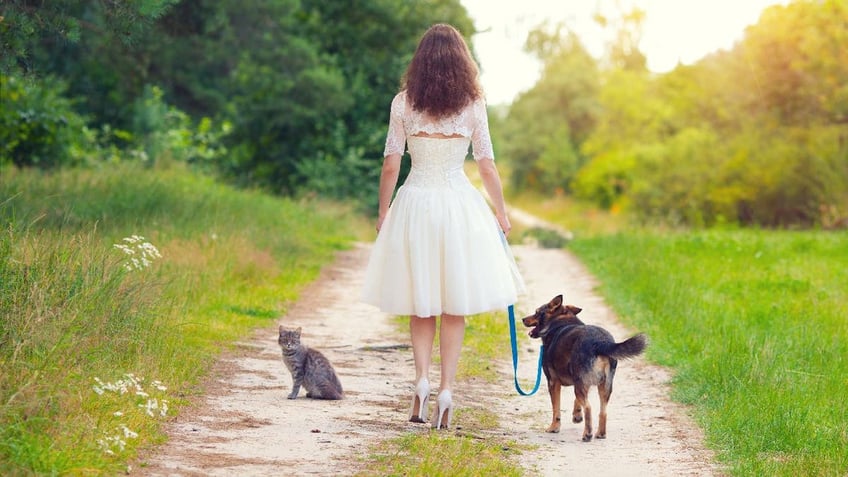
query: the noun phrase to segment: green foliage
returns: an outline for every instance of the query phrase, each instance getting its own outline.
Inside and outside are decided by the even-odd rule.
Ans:
[[[0,75],[0,166],[12,164],[20,167],[31,166],[50,168],[61,166],[80,165],[85,159],[85,155],[94,145],[93,134],[86,128],[84,119],[74,111],[72,102],[63,95],[66,87],[64,83],[52,78],[47,78],[43,80],[25,79],[12,75]]]
[[[710,445],[736,476],[844,475],[848,470],[848,433],[848,407],[834,406],[833,397],[842,395],[846,385],[845,374],[839,371],[848,368],[848,332],[844,320],[848,313],[848,237],[845,232],[772,232],[748,230],[711,231],[678,234],[626,233],[576,240],[569,245],[602,283],[601,292],[626,322],[651,336],[648,357],[674,368],[673,396],[692,406]]]
[[[102,170],[64,169],[49,173],[4,167],[0,184],[0,222],[6,224],[0,235],[0,391],[0,472],[4,475],[66,475],[125,472],[137,449],[162,440],[162,423],[203,376],[224,343],[231,343],[280,314],[328,260],[351,240],[349,208],[280,199],[253,192],[236,191],[172,166],[164,171],[123,162]],[[140,256],[144,242],[153,244],[162,256],[148,255],[148,266],[127,261]],[[109,385],[124,382],[129,393],[108,392]],[[135,382],[148,396],[137,393]],[[130,238],[143,233],[145,240]],[[137,252],[127,256],[126,247]]]
[[[749,107],[760,113],[775,118],[785,126],[808,126],[812,124],[848,123],[848,35],[844,20],[848,15],[848,4],[843,0],[825,0],[819,2],[797,1],[785,6],[774,6],[765,11],[757,24],[748,29],[740,47],[733,52],[749,67],[737,79],[754,92]]]
[[[629,150],[612,149],[594,157],[585,167],[579,170],[574,180],[573,188],[575,197],[582,199],[587,199],[599,205],[605,209],[611,209],[630,187],[632,172],[635,166],[635,158]]]
[[[102,36],[102,42],[114,41],[131,46],[178,0],[129,0],[117,2],[91,2],[83,0],[65,0],[61,2],[33,2],[25,0],[5,0],[0,7],[0,71],[8,72],[22,68],[27,71],[36,66],[40,48],[77,43],[93,34]]]
[[[536,86],[514,103],[503,127],[504,131],[523,131],[526,136],[510,135],[504,153],[514,172],[512,186],[552,190],[545,178],[560,183],[563,190],[613,211],[625,210],[644,222],[700,227],[726,223],[774,227],[844,227],[848,222],[848,86],[848,36],[842,20],[848,15],[848,4],[840,1],[796,1],[784,6],[770,7],[732,50],[711,55],[691,66],[681,66],[663,75],[649,75],[640,64],[638,53],[632,49],[640,35],[641,12],[635,11],[614,22],[599,16],[598,21],[619,31],[606,57],[608,67],[590,78],[583,89],[575,89],[572,95],[594,105],[592,127],[582,140],[565,141],[563,112],[553,113],[542,98],[554,98],[563,88],[543,76]],[[543,33],[534,32],[529,39],[543,55],[546,71],[559,71],[558,77],[582,77],[585,71],[553,50]],[[547,125],[527,126],[533,119]]]
[[[163,102],[163,91],[158,87],[147,86],[143,94],[135,103],[131,129],[134,133],[126,137],[132,148],[137,149],[139,158],[144,162],[151,162],[172,160],[192,164],[207,170],[214,170],[215,165],[226,155],[227,149],[222,143],[223,139],[230,131],[231,125],[225,121],[222,126],[216,127],[209,118],[202,118],[196,127],[192,123],[191,118],[184,112]]]
[[[511,165],[511,183],[515,188],[530,187],[552,191],[556,190],[569,191],[575,172],[585,163],[585,158],[580,151],[583,143],[594,127],[598,109],[596,94],[598,81],[596,65],[574,33],[563,36],[560,30],[549,33],[543,30],[536,30],[528,39],[527,48],[541,57],[549,59],[538,83],[520,96],[510,108],[508,115],[501,125],[494,125],[501,143],[499,148]]]
[[[616,16],[606,16],[599,12],[594,15],[595,22],[603,28],[611,30],[615,38],[607,46],[606,60],[616,69],[635,72],[646,72],[647,57],[639,50],[638,46],[641,40],[643,27],[646,17],[646,12],[634,6],[630,11],[624,11],[618,2],[616,6],[617,11]]]
[[[290,194],[302,194],[304,183],[334,197],[343,196],[376,204],[376,185],[370,184],[379,168],[390,101],[422,31],[437,21],[453,23],[470,38],[474,26],[458,0],[423,1],[359,0],[353,3],[300,0],[243,1],[231,0],[92,2],[76,1],[34,5],[18,1],[4,2],[4,48],[15,52],[8,67],[60,76],[68,86],[67,97],[85,99],[74,104],[78,111],[92,120],[91,127],[99,132],[108,158],[144,155],[153,163],[162,155],[212,165],[233,183]],[[207,130],[203,139],[193,132],[190,123]],[[226,151],[215,144],[219,138]]]
[[[380,169],[375,166],[375,162],[367,157],[362,148],[348,151],[341,157],[326,152],[322,155],[304,159],[295,164],[297,177],[301,178],[296,190],[300,195],[315,194],[324,197],[335,199],[355,199],[361,211],[373,212],[378,204],[372,200],[376,195],[379,184]],[[343,132],[340,128],[328,137],[328,142],[337,141],[344,144]],[[335,150],[344,151],[342,144]]]

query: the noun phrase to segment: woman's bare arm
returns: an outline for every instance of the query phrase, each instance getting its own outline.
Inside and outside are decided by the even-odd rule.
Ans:
[[[484,158],[477,161],[478,169],[486,191],[495,209],[495,214],[499,224],[505,235],[508,235],[511,229],[511,225],[507,215],[501,180],[493,159],[488,158]]]
[[[383,162],[380,179],[379,190],[379,201],[378,216],[376,228],[379,232],[390,206],[393,194],[399,175],[401,160],[401,154],[392,154],[385,157]]]

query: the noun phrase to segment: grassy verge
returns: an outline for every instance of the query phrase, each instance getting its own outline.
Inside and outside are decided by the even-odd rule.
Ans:
[[[848,386],[848,233],[739,230],[692,231],[674,233],[611,227],[605,220],[582,222],[580,207],[564,201],[539,204],[525,197],[517,202],[530,211],[575,232],[576,239],[569,246],[602,282],[601,292],[623,320],[652,336],[648,357],[675,370],[674,398],[693,406],[693,412],[706,433],[708,443],[735,476],[843,476],[848,472],[848,409],[839,401]]]
[[[278,317],[334,253],[352,240],[350,212],[338,206],[277,199],[258,193],[236,191],[177,169],[156,171],[117,166],[101,171],[65,171],[48,174],[3,170],[0,192],[0,334],[0,475],[118,473],[139,447],[161,441],[160,425],[193,389],[218,352],[229,343]],[[136,242],[124,240],[135,235],[146,237]],[[148,262],[137,261],[146,251]]]
[[[513,207],[529,212],[538,217],[553,224],[558,225],[573,233],[576,238],[600,235],[608,235],[628,228],[627,218],[615,211],[602,211],[592,206],[576,201],[564,196],[544,195],[537,193],[528,193],[516,194],[507,192],[507,199],[508,208]],[[522,234],[523,230],[517,229],[513,231]]]
[[[848,233],[733,231],[664,235],[619,235],[574,242],[572,248],[603,283],[602,292],[625,319],[653,337],[649,357],[676,370],[674,398],[694,406],[699,424],[706,430],[709,443],[735,475],[845,475],[848,470],[848,408],[835,402],[848,388],[848,330],[844,321],[848,313]]]

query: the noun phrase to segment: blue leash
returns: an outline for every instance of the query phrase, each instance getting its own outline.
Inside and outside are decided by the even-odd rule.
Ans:
[[[540,346],[539,355],[537,374],[535,383],[533,389],[526,393],[521,387],[519,383],[517,374],[518,360],[518,355],[516,329],[514,311],[514,305],[509,305],[508,309],[511,343],[513,367],[514,369],[514,381],[516,390],[520,395],[529,396],[536,393],[540,385],[542,361],[544,346]]]
[[[542,368],[542,362],[544,346],[540,346],[537,373],[536,380],[532,391],[526,392],[522,389],[519,383],[517,374],[518,362],[518,355],[516,329],[514,310],[514,305],[509,305],[508,309],[511,345],[514,374],[514,382],[516,390],[520,395],[527,396],[535,394],[538,390],[540,384]],[[497,229],[500,233],[500,238],[505,249],[509,247],[505,235],[498,225]]]

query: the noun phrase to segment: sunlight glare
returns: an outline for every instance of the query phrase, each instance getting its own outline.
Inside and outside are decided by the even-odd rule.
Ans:
[[[518,93],[532,87],[539,75],[541,65],[537,59],[522,50],[529,31],[545,22],[552,26],[562,22],[575,32],[593,56],[600,57],[608,40],[601,28],[593,20],[593,14],[599,10],[607,16],[615,15],[617,3],[627,12],[634,4],[647,12],[640,47],[647,57],[648,67],[653,72],[667,72],[679,63],[690,64],[719,49],[729,49],[742,38],[746,26],[756,23],[762,10],[770,5],[787,3],[779,0],[598,0],[594,1],[524,0],[520,2],[481,0],[460,0],[474,21],[479,33],[474,36],[473,43],[482,67],[482,81],[490,104],[509,103]]]

